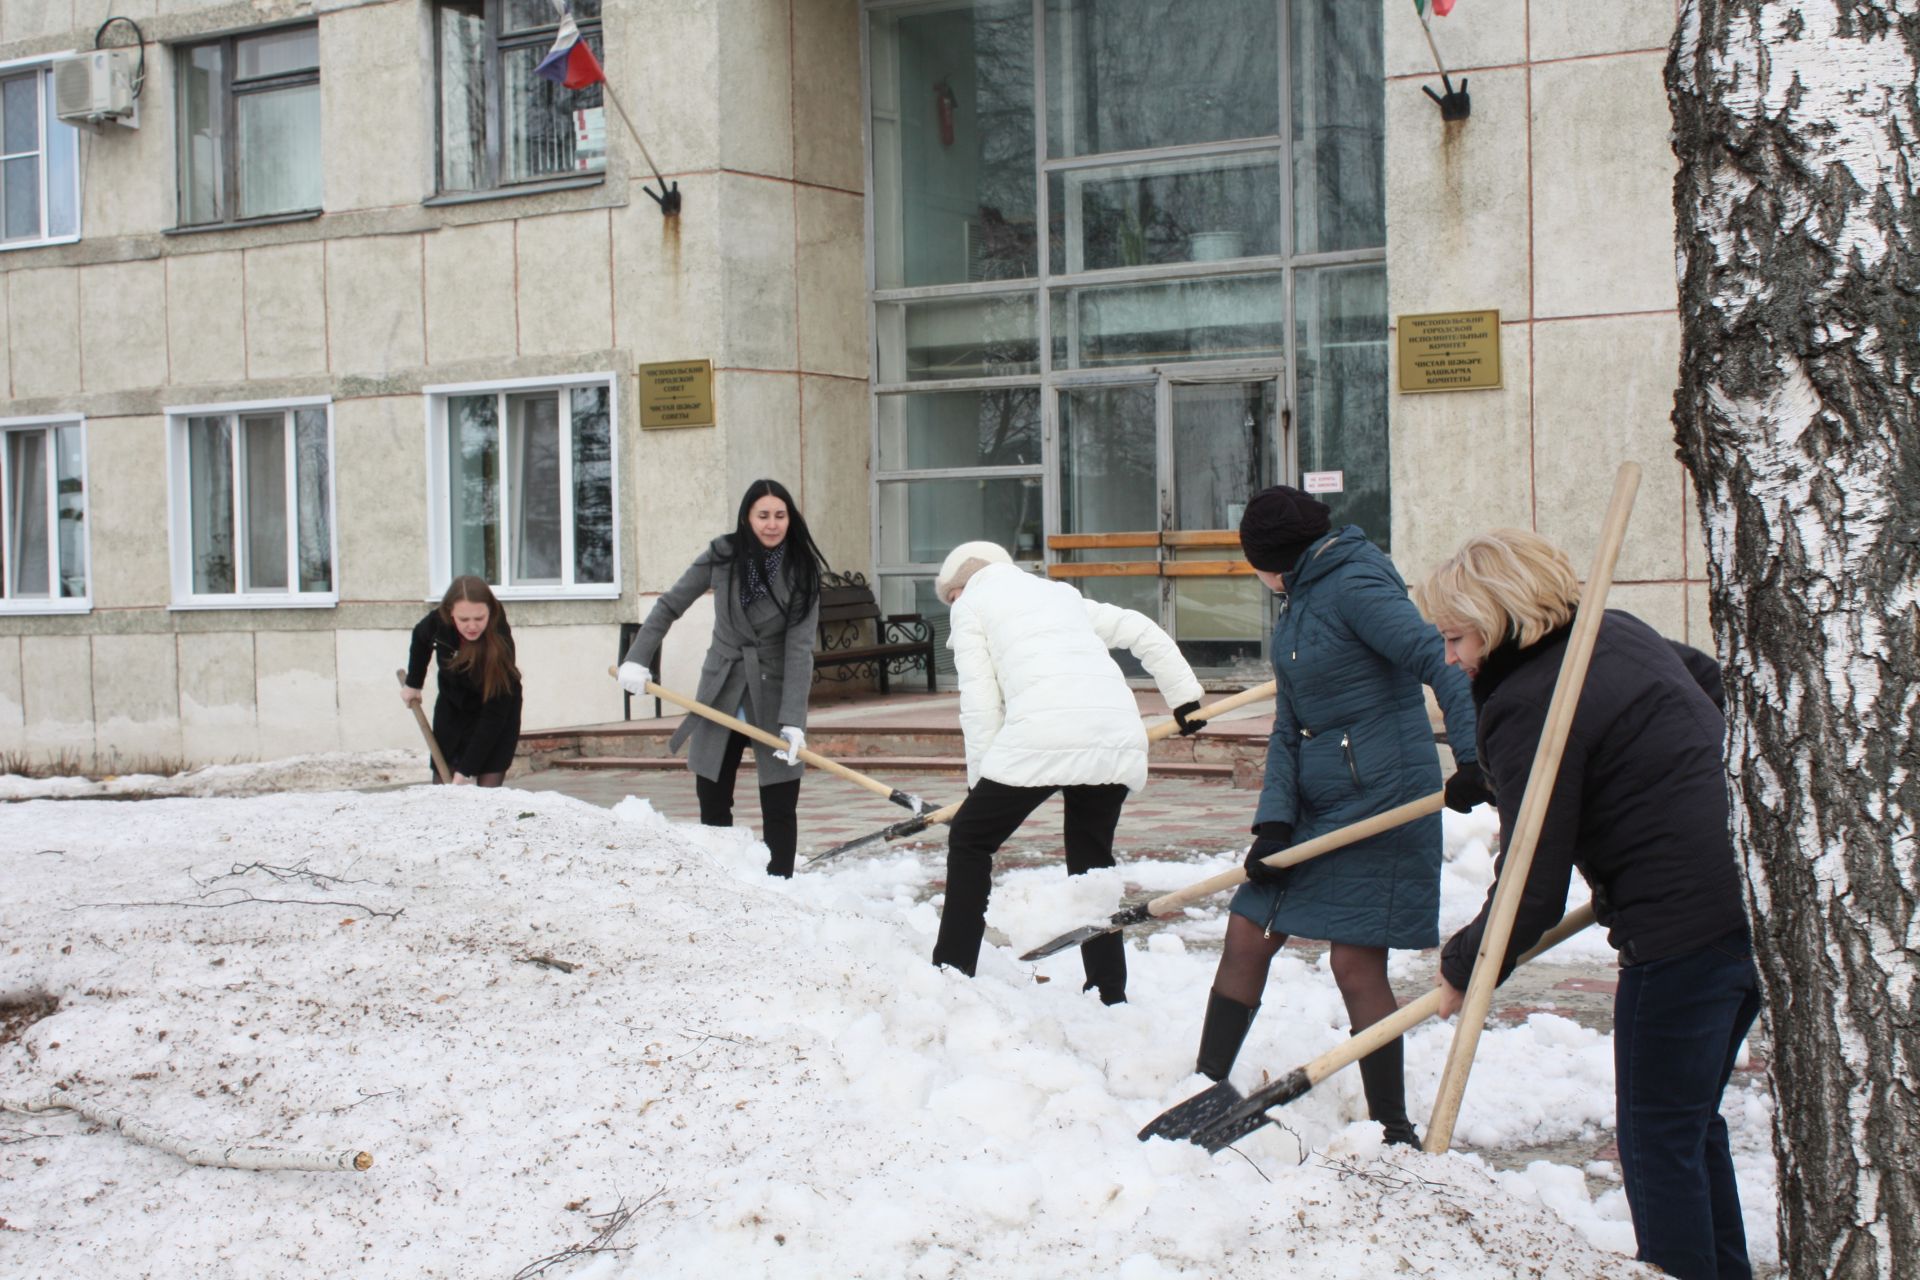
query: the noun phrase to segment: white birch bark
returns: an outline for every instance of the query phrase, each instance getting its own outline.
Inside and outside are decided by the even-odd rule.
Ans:
[[[1726,675],[1734,833],[1747,875],[1771,1041],[1783,1267],[1790,1277],[1920,1276],[1920,1017],[1920,878],[1916,869],[1915,815],[1920,809],[1920,377],[1920,0],[1683,0],[1667,78],[1675,119],[1682,365],[1675,420],[1681,455],[1692,471],[1704,527],[1714,628]]]
[[[368,1152],[351,1150],[323,1151],[199,1142],[158,1129],[124,1110],[64,1093],[52,1093],[25,1099],[0,1098],[0,1112],[32,1114],[56,1110],[70,1110],[93,1122],[117,1130],[134,1141],[157,1148],[197,1165],[248,1170],[362,1171],[370,1167],[373,1159]]]

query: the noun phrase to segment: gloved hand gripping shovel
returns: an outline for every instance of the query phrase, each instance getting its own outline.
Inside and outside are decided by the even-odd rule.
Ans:
[[[957,802],[941,809],[899,822],[818,853],[808,859],[809,864],[823,862],[874,844],[892,841],[922,832],[932,825],[950,822],[961,806]],[[1277,682],[1269,681],[1200,708],[1187,716],[1188,723],[1204,720],[1273,696],[1277,688]],[[1161,740],[1180,731],[1179,722],[1171,719],[1150,727],[1147,732],[1149,742]]]
[[[1223,1081],[1165,1111],[1139,1132],[1141,1141],[1154,1137],[1189,1140],[1215,1153],[1271,1122],[1269,1110],[1292,1102],[1338,1070],[1366,1056],[1438,1013],[1443,994],[1437,987],[1390,1016],[1366,1028],[1332,1050],[1243,1097],[1235,1087]],[[1594,922],[1595,916],[1590,903],[1571,912],[1516,963],[1523,965]]]
[[[1023,961],[1034,961],[1082,944],[1095,937],[1175,913],[1189,903],[1248,880],[1244,867],[1238,867],[1150,901],[1126,907],[1112,915],[1105,925],[1081,927],[1030,950],[1019,957]],[[1441,810],[1444,804],[1444,792],[1437,792],[1288,848],[1262,859],[1268,866],[1289,867]]]
[[[644,688],[646,692],[781,752],[787,751],[789,745],[786,740],[751,724],[649,681]],[[928,809],[928,802],[916,794],[904,792],[803,747],[796,752],[799,759],[811,766],[860,786],[920,815]],[[609,675],[617,677],[618,667],[608,667]]]

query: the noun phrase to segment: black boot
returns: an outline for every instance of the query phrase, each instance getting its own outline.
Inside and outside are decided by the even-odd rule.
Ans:
[[[1232,1067],[1258,1009],[1258,1004],[1249,1006],[1210,990],[1196,1066],[1196,1071],[1217,1082],[1224,1080]]]
[[[1386,1145],[1420,1146],[1420,1137],[1406,1114],[1404,1082],[1404,1046],[1403,1039],[1397,1038],[1358,1061],[1370,1118],[1382,1125]]]
[[[1082,991],[1098,988],[1102,1004],[1112,1006],[1126,1002],[1127,970],[1124,941],[1118,932],[1101,935],[1081,945],[1081,952],[1086,980]]]

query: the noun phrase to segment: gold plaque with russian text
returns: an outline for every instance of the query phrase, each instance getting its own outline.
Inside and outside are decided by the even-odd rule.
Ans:
[[[1403,315],[1397,318],[1398,390],[1404,393],[1489,389],[1502,387],[1499,336],[1499,311],[1481,311]]]
[[[643,428],[652,429],[711,426],[715,423],[712,390],[712,367],[709,359],[639,364],[637,368],[641,422]]]

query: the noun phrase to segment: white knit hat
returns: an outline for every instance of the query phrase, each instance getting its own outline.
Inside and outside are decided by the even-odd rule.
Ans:
[[[956,546],[945,559],[935,582],[936,597],[943,603],[951,604],[951,594],[961,588],[978,568],[991,564],[1012,564],[1012,557],[1001,545],[987,541],[969,541]]]

